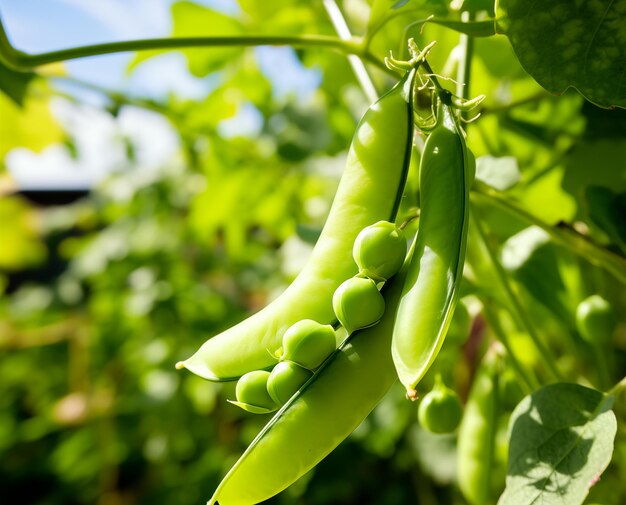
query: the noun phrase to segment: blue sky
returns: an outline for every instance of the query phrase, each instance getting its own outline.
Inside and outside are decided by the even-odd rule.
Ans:
[[[103,104],[103,95],[86,92],[83,87],[57,81],[57,87],[81,98],[87,106],[55,101],[51,110],[79,147],[79,159],[73,159],[64,145],[53,145],[38,154],[23,148],[14,149],[5,159],[10,172],[20,187],[47,188],[89,187],[111,171],[119,169],[122,165],[120,138],[125,136],[142,146],[145,156],[142,162],[149,170],[158,169],[155,159],[172,159],[176,150],[175,134],[167,124],[151,113],[130,108],[119,118],[114,118],[95,107]],[[0,0],[0,13],[11,41],[19,49],[32,54],[83,45],[142,38],[167,37],[171,31],[171,0]],[[212,89],[211,78],[195,78],[188,73],[184,57],[179,52],[170,52],[142,63],[129,76],[126,69],[134,54],[117,54],[80,59],[66,62],[67,74],[75,79],[132,95],[159,99],[173,93],[180,97],[201,99]],[[304,101],[319,86],[320,78],[319,72],[302,67],[291,48],[265,48],[255,49],[259,66],[273,84],[275,95],[295,94]],[[261,116],[252,105],[244,104],[235,117],[220,124],[220,132],[225,136],[257,134],[262,125]],[[238,7],[234,0],[196,0],[196,2],[228,13],[237,13]],[[144,143],[145,131],[160,141]],[[152,155],[149,146],[161,146]]]
[[[27,52],[37,53],[74,46],[139,38],[167,37],[171,29],[170,8],[173,0],[0,0],[0,11],[10,38],[16,47]],[[151,96],[157,98],[173,91],[180,95],[194,98],[202,96],[209,88],[206,80],[193,78],[186,70],[184,59],[177,53],[170,53],[143,64],[129,77],[126,73],[126,68],[133,54],[118,54],[81,59],[67,62],[66,67],[69,75],[82,80],[97,83],[105,87],[125,90],[134,94]],[[256,53],[262,69],[275,85],[277,95],[293,92],[304,98],[318,86],[320,77],[316,72],[302,67],[288,48],[259,48]],[[238,6],[234,0],[194,0],[198,3],[229,13],[237,12]]]

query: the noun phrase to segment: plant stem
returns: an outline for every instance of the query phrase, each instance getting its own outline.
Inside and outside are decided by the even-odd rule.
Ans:
[[[378,93],[370,76],[360,56],[352,54],[348,56],[348,60],[369,102],[372,103],[378,99]],[[341,39],[345,41],[352,40],[352,35],[345,19],[335,0],[323,0],[324,6],[336,32]],[[362,45],[363,50],[366,51],[367,47]]]
[[[484,107],[480,109],[481,115],[497,114],[508,111],[517,107],[532,103],[548,98],[554,98],[554,95],[549,94],[546,90],[542,90],[538,92],[503,105],[497,105],[489,107]]]
[[[626,388],[626,376],[625,376],[613,387],[607,392],[607,394],[613,396],[617,396],[623,392]]]
[[[540,358],[555,381],[562,381],[562,377],[551,358],[548,350],[539,337],[533,325],[512,288],[507,275],[488,241],[486,233],[480,219],[474,215],[473,224],[475,225],[484,247],[488,254],[491,263],[509,300],[511,308],[517,319],[531,339],[538,352]]]
[[[585,259],[594,265],[604,269],[625,285],[626,283],[626,259],[606,249],[585,236],[568,227],[560,226],[552,226],[513,203],[510,198],[506,198],[497,192],[484,185],[475,184],[472,188],[472,199],[478,202],[483,202],[497,207],[504,210],[517,217],[546,231],[555,242],[563,246],[575,254]]]
[[[456,93],[458,97],[464,100],[469,99],[470,93],[470,82],[471,66],[474,49],[474,37],[462,33],[459,38],[459,45],[461,49],[462,56],[459,61],[457,71],[457,84]],[[473,14],[467,11],[461,13],[461,20],[464,22],[473,21]],[[462,112],[462,116],[467,119],[467,112]]]
[[[133,51],[179,49],[193,47],[240,47],[263,46],[281,46],[286,45],[299,48],[310,47],[331,49],[357,56],[386,72],[390,72],[381,60],[376,57],[355,40],[343,40],[337,37],[321,35],[279,36],[254,35],[242,36],[185,37],[142,39],[123,41],[81,46],[37,54],[29,54],[15,49],[11,44],[8,38],[1,19],[0,20],[0,59],[8,66],[17,70],[26,70],[42,65],[81,58],[123,52]]]

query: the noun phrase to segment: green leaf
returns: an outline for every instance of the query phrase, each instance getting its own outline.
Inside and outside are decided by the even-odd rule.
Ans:
[[[0,61],[0,90],[7,96],[17,105],[21,107],[23,104],[28,85],[35,76],[34,72],[17,72],[7,67]]]
[[[21,107],[9,97],[0,93],[0,143],[0,172],[4,166],[6,154],[14,148],[23,147],[36,151],[40,151],[52,143],[63,140],[63,133],[51,113],[48,101],[32,95],[27,95]]]
[[[499,505],[527,505],[539,503],[545,505],[575,505],[583,502],[591,487],[598,479],[611,460],[617,425],[615,415],[611,410],[613,398],[597,391],[575,384],[558,383],[546,386],[526,397],[513,412],[509,426],[510,435],[509,464],[505,490],[499,501]]]
[[[479,157],[476,161],[476,179],[481,181],[490,186],[501,191],[504,191],[512,187],[520,181],[520,174],[517,161],[513,156],[499,157],[499,158],[487,155]]]
[[[590,219],[608,235],[612,243],[616,244],[626,255],[626,222],[623,217],[626,216],[626,193],[617,194],[607,188],[599,186],[588,186],[585,192],[585,198],[587,205]]]
[[[559,259],[555,246],[551,243],[549,235],[540,228],[533,226],[522,231],[508,239],[503,246],[501,258],[504,267],[519,283],[523,285],[536,300],[550,309],[561,321],[566,322],[571,328],[575,327],[574,318],[575,301],[570,298],[570,291],[563,278],[559,269]]]
[[[322,230],[320,226],[313,226],[300,223],[296,225],[296,232],[299,238],[306,243],[313,245],[317,242]]]
[[[0,220],[4,223],[11,223],[11,225],[0,227],[0,242],[2,246],[0,250],[0,269],[15,270],[39,264],[46,258],[46,249],[39,236],[38,222],[35,211],[24,201],[18,197],[4,196],[0,201]]]
[[[369,20],[368,25],[368,29],[382,21],[387,14],[392,10],[397,2],[394,0],[374,0],[371,8]],[[405,3],[398,7],[402,7]]]
[[[626,139],[624,138],[618,140],[608,139],[602,139],[591,141],[579,141],[568,154],[566,160],[566,172],[562,187],[576,198],[581,198],[586,187],[592,185],[599,185],[612,188],[613,190],[621,192],[626,191],[626,173],[624,169],[624,161],[626,157]]]
[[[250,33],[264,33],[273,35],[282,34],[325,33],[332,34],[328,23],[327,16],[321,2],[301,2],[297,0],[274,0],[270,2],[260,2],[256,0],[239,0],[239,5],[243,11],[246,27]]]
[[[553,93],[560,94],[570,87],[574,87],[588,100],[601,107],[626,107],[626,81],[623,77],[626,70],[626,46],[624,42],[624,12],[626,8],[626,0],[597,0],[592,2],[565,0],[554,0],[542,3],[523,0],[501,0],[499,7],[506,12],[507,18],[500,24],[508,37],[522,65],[544,88]]]
[[[173,26],[172,37],[212,36],[235,36],[244,34],[244,30],[239,20],[197,4],[186,1],[174,3],[172,9]],[[226,63],[235,58],[241,53],[241,48],[227,47],[229,48],[204,48],[188,49],[183,51],[188,61],[189,69],[193,75],[201,77],[224,67]],[[140,63],[150,58],[163,53],[162,50],[140,52],[132,61],[129,68],[133,69]]]

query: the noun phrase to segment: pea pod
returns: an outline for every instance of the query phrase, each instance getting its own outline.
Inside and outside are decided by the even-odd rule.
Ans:
[[[311,319],[323,324],[333,324],[335,319],[331,300],[334,292],[340,284],[357,273],[357,267],[352,258],[352,246],[356,237],[363,228],[381,220],[394,221],[407,177],[413,134],[412,86],[416,70],[410,70],[399,83],[370,107],[358,124],[348,155],[347,164],[322,233],[306,266],[285,292],[264,309],[240,323],[207,341],[193,356],[177,364],[177,368],[185,368],[200,376],[213,381],[233,380],[251,370],[268,368],[276,362],[272,355],[280,347],[284,332],[298,320]]]
[[[495,446],[496,426],[498,413],[498,392],[497,355],[490,350],[483,360],[472,385],[459,430],[457,452],[458,484],[462,493],[471,505],[482,505],[489,502],[489,498]]]
[[[435,378],[435,384],[432,390],[425,395],[421,400],[418,409],[418,420],[421,426],[429,432],[441,434],[454,432],[458,426],[462,416],[462,406],[459,398],[455,391],[447,387],[444,383],[440,375]]]
[[[394,310],[387,310],[377,325],[354,332],[351,337],[345,340],[335,352],[300,390],[272,419],[258,435],[220,484],[209,504],[232,505],[249,505],[261,502],[275,495],[290,485],[316,465],[355,429],[377,404],[394,382],[396,377],[390,352],[391,335],[394,322]],[[399,273],[382,288],[388,308],[394,309],[398,302],[406,269]]]
[[[406,388],[410,398],[416,399],[415,386],[424,375],[434,360],[441,347],[456,304],[464,261],[468,221],[469,175],[467,169],[467,152],[463,135],[449,101],[449,96],[442,94],[438,105],[437,123],[425,144],[420,164],[420,221],[416,247],[397,312],[392,343],[392,355],[400,380]]]

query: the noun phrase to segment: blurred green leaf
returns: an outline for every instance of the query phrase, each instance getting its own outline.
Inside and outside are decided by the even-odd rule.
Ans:
[[[0,91],[1,91],[18,105],[22,107],[28,85],[35,77],[34,72],[17,72],[7,67],[0,61]]]
[[[40,232],[38,224],[38,217],[35,211],[19,198],[6,196],[0,199],[0,222],[6,224],[0,227],[0,269],[9,270],[18,270],[41,263],[46,258],[46,249],[40,238]]]
[[[476,161],[476,179],[498,190],[503,191],[513,187],[520,179],[520,174],[515,157],[503,157],[497,158],[490,156],[481,156]]]
[[[612,243],[617,245],[621,250],[623,254],[626,254],[626,218],[626,192],[617,194],[607,188],[599,186],[588,186],[585,193],[585,198],[587,207],[587,211],[592,222],[602,229],[608,236]]]
[[[38,97],[26,97],[20,107],[6,95],[0,94],[0,134],[0,169],[6,163],[5,156],[12,149],[18,147],[24,147],[32,150],[39,151],[51,144],[62,140],[63,136],[61,129],[51,114],[49,107],[49,102]]]
[[[528,291],[535,299],[549,308],[560,320],[569,324],[570,328],[575,328],[574,316],[576,305],[578,301],[568,288],[560,272],[559,267],[560,260],[555,247],[550,241],[550,237],[542,230],[536,227],[529,227],[507,240],[503,246],[501,255],[504,268],[514,276]]]

